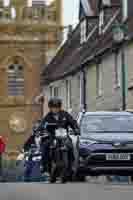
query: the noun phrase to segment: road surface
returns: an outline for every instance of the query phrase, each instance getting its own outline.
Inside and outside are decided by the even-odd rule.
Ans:
[[[40,184],[32,183],[27,184],[23,183],[16,183],[18,184],[10,183],[11,184],[5,183],[1,183],[0,186],[0,200],[53,200],[51,199],[58,200],[133,200],[133,186],[129,185],[115,185],[95,184],[91,183],[81,184],[65,184],[63,185],[59,184],[53,185],[41,183]]]

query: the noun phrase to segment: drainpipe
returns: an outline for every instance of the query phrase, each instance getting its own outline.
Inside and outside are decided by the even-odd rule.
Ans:
[[[83,84],[84,82],[83,87],[84,95],[83,96],[84,108],[84,112],[86,112],[86,73],[84,69],[83,72]]]
[[[86,110],[86,74],[84,69],[80,71],[80,110],[81,112],[85,112]]]

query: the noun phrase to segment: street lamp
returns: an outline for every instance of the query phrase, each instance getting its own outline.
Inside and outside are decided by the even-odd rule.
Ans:
[[[125,60],[125,52],[124,45],[123,43],[125,39],[125,35],[127,31],[127,26],[123,24],[118,24],[114,25],[112,29],[113,35],[113,39],[116,44],[120,44],[121,46],[121,84],[122,100],[122,110],[126,110],[127,102],[127,93],[128,89],[127,76],[127,70]]]

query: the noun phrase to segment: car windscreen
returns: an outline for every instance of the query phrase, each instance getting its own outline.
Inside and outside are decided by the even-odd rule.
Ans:
[[[81,127],[80,125],[81,133],[82,135],[87,136],[87,135],[95,132],[97,133],[106,132],[113,133],[111,134],[118,132],[123,133],[128,132],[132,132],[133,134],[133,116],[121,115],[123,116],[107,116],[109,115],[103,116],[97,116],[87,115],[89,116],[84,116],[81,121]]]

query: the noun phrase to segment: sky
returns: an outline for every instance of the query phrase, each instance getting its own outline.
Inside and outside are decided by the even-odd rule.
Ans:
[[[63,0],[63,19],[64,25],[74,24],[74,26],[76,22],[77,24],[78,14],[79,0]]]

